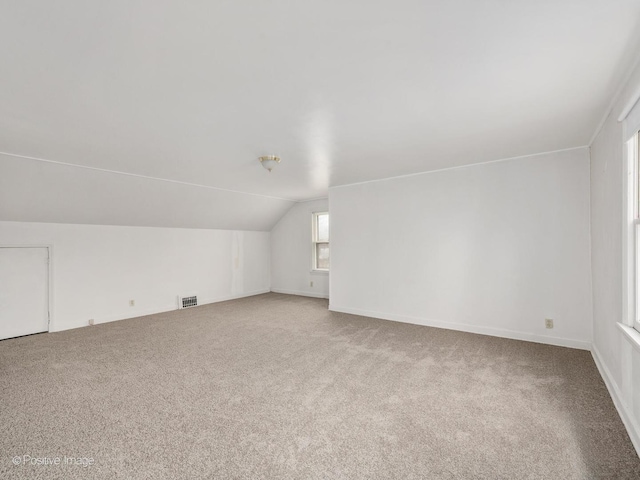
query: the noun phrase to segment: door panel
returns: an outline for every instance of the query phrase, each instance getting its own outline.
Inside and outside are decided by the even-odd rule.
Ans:
[[[48,331],[48,249],[43,247],[27,247],[23,248],[5,247],[0,247],[0,339],[8,338]]]

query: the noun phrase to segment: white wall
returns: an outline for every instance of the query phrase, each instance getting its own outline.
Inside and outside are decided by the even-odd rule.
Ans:
[[[593,277],[593,303],[594,315],[593,338],[593,354],[637,450],[640,455],[640,353],[622,332],[616,323],[623,322],[623,239],[623,125],[616,120],[625,105],[640,85],[640,66],[633,73],[617,98],[609,115],[591,147],[591,230]]]
[[[11,222],[0,222],[0,245],[52,245],[52,277],[53,307],[50,330],[55,331],[84,326],[92,319],[97,323],[175,309],[177,294],[197,293],[201,304],[260,293],[269,292],[270,273],[269,256],[269,232],[82,225]],[[129,299],[135,299],[135,307],[129,307]]]
[[[566,151],[330,189],[332,250],[330,309],[349,313],[588,349],[591,342],[591,298],[589,232],[589,153],[587,147]],[[545,329],[544,318],[554,318],[554,330]]]
[[[312,272],[312,212],[328,211],[328,199],[323,199],[299,203],[284,215],[271,231],[271,290],[275,292],[326,298],[329,296],[329,274],[320,272]],[[309,285],[313,281],[313,286]]]

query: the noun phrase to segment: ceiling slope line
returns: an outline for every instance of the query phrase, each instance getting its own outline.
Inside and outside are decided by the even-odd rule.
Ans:
[[[0,155],[54,164],[85,169],[108,173],[159,181],[215,190],[232,193],[247,195],[284,201],[295,203],[300,200],[253,193],[234,190],[182,181],[150,176],[95,167],[87,166],[52,160],[29,156],[0,151]]]
[[[537,153],[499,159],[463,165],[448,167],[437,169],[389,177],[384,178],[331,186],[330,185],[329,190],[339,188],[378,182],[430,174],[446,171],[461,169],[490,164],[522,159],[550,154],[559,153],[582,149],[588,149],[590,145],[584,145],[573,147],[548,151]]]
[[[324,196],[311,198],[309,199],[305,199],[297,200],[297,203],[304,203],[323,200],[328,200],[328,196],[326,195]]]

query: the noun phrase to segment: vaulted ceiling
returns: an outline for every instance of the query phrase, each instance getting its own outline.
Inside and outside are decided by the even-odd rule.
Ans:
[[[197,185],[213,191],[233,210],[233,191],[281,198],[283,202],[325,196],[331,186],[586,145],[597,128],[622,77],[637,56],[640,43],[640,0],[400,0],[392,1],[276,0],[157,1],[3,0],[0,9],[0,152],[39,160],[0,155],[0,170],[47,191],[45,196],[67,195],[71,204],[75,181],[64,188],[48,182],[42,166],[36,173],[28,163],[48,161],[103,170],[102,188],[115,193],[124,181],[116,172]],[[271,175],[258,164],[257,156],[277,153],[284,160]],[[84,181],[87,168],[65,176]],[[13,208],[5,203],[0,218]],[[271,203],[254,196],[253,202]]]

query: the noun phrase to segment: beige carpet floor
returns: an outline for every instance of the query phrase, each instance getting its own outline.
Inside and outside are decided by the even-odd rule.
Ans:
[[[327,312],[327,301],[272,293],[249,298],[56,333],[0,341],[0,478],[198,479],[215,478],[270,479],[582,479],[640,479],[640,463],[589,352]],[[31,465],[59,458],[60,465]]]

